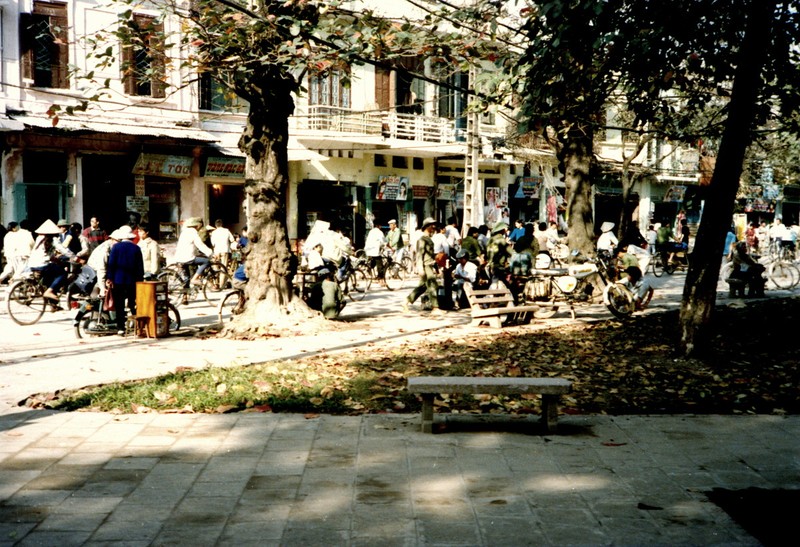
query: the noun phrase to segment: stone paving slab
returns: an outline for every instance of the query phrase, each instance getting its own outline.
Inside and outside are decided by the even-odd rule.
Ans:
[[[760,544],[706,497],[711,488],[800,489],[800,417],[756,416],[564,416],[559,434],[542,436],[533,428],[519,431],[502,427],[510,418],[449,417],[449,433],[433,435],[418,432],[418,415],[322,416],[311,418],[289,414],[180,415],[29,412],[0,415],[0,545],[468,545],[756,545]]]

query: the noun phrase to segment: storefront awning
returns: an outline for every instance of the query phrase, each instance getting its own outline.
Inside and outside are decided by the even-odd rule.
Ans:
[[[288,161],[326,161],[330,158],[323,155],[302,145],[290,137],[288,147]],[[215,147],[223,156],[244,157],[244,155],[238,147],[234,146],[228,146],[216,145]]]
[[[52,129],[58,129],[66,131],[83,131],[103,133],[118,133],[126,135],[163,137],[192,140],[203,142],[216,142],[220,140],[212,133],[191,127],[182,127],[175,125],[155,125],[150,121],[131,119],[125,119],[110,121],[87,120],[76,118],[61,118],[54,127],[52,119],[46,116],[35,116],[26,115],[12,117],[11,121],[23,124],[18,130],[22,130],[25,126]]]
[[[11,131],[20,131],[24,130],[24,124],[16,120],[11,119],[6,116],[0,116],[0,132]]]

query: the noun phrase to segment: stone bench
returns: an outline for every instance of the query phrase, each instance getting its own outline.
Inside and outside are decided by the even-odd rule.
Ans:
[[[507,395],[542,394],[542,423],[546,432],[553,432],[557,429],[558,397],[571,391],[571,382],[562,378],[528,378],[486,377],[425,376],[408,378],[408,391],[422,396],[422,432],[431,433],[433,428],[433,405],[435,395],[444,393],[453,394],[502,394]]]
[[[506,286],[496,289],[475,290],[467,282],[464,286],[464,291],[470,305],[470,311],[472,319],[471,326],[478,326],[481,322],[485,322],[494,327],[502,328],[503,316],[513,316],[517,318],[517,314],[533,313],[540,308],[536,305],[516,305],[512,294]]]

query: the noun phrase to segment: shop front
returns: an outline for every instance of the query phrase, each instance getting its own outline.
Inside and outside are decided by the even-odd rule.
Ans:
[[[181,192],[180,187],[181,180],[191,178],[194,158],[187,156],[142,153],[138,157],[132,169],[133,179],[133,193],[125,196],[126,208],[128,212],[135,212],[140,215],[142,224],[148,225],[160,241],[169,241],[177,238],[180,215]]]
[[[539,221],[540,213],[540,197],[543,186],[543,177],[540,175],[527,177],[518,177],[516,182],[512,187],[510,193],[510,216],[513,221],[520,219],[526,222],[530,222],[535,223]]]
[[[410,203],[413,191],[408,177],[402,176],[388,175],[390,176],[379,176],[377,183],[371,184],[372,192],[371,200],[368,205],[367,226],[376,225],[386,232],[388,228],[388,222],[393,219],[398,221],[398,228],[403,232],[407,231],[408,224],[407,213],[410,209]]]
[[[244,184],[245,176],[245,158],[228,156],[210,156],[205,159],[203,174],[207,192],[208,216],[208,223],[213,225],[217,220],[221,220],[224,226],[235,233],[241,233],[246,227],[247,221],[246,217]]]

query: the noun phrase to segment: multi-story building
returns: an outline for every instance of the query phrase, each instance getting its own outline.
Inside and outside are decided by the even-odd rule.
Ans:
[[[163,43],[147,36],[159,13],[137,7],[136,18],[143,39],[134,47],[108,43],[117,60],[100,69],[84,37],[115,24],[117,13],[93,0],[0,0],[0,44],[2,51],[0,98],[0,189],[2,193],[1,222],[28,218],[35,226],[46,218],[66,218],[86,224],[90,217],[99,216],[107,229],[126,222],[130,211],[138,212],[162,241],[174,238],[184,217],[201,216],[210,223],[219,218],[234,230],[245,228],[244,158],[237,145],[245,120],[247,107],[209,78],[189,74],[163,60],[178,55],[179,51],[161,51]],[[372,223],[383,225],[395,218],[407,234],[427,216],[462,218],[467,142],[466,94],[455,89],[468,86],[467,74],[455,74],[446,87],[411,77],[400,67],[431,74],[429,63],[420,58],[395,69],[353,66],[349,87],[337,73],[307,79],[308,94],[297,98],[295,114],[290,120],[290,185],[286,204],[289,238],[302,240],[316,219],[330,221],[351,232],[358,246]],[[477,157],[478,222],[490,223],[502,219],[550,219],[563,201],[563,188],[552,150],[531,138],[523,145],[508,146],[513,129],[505,117],[486,114],[474,125],[480,136]],[[67,112],[66,105],[77,106],[93,92],[69,71],[71,64],[84,74],[93,70],[95,80],[110,80],[110,91],[91,103],[86,111]],[[639,197],[659,196],[649,184],[640,184]],[[176,31],[179,22],[166,20],[164,32]]]
[[[237,146],[248,107],[233,100],[207,77],[185,87],[188,75],[168,68],[150,48],[108,44],[121,52],[117,61],[102,69],[94,68],[83,37],[115,23],[115,13],[91,0],[1,2],[2,16],[2,106],[2,222],[27,218],[35,225],[46,218],[65,218],[83,223],[98,215],[109,228],[126,221],[129,211],[138,211],[162,240],[175,236],[182,218],[199,215],[211,222],[218,218],[236,229],[244,228],[244,158]],[[345,87],[336,73],[307,81],[308,95],[298,98],[289,141],[290,185],[287,207],[290,239],[303,238],[316,218],[340,223],[346,231],[354,230],[357,244],[372,221],[384,225],[393,217],[408,231],[425,216],[436,215],[443,219],[459,213],[466,152],[465,95],[403,76],[402,71],[366,67],[353,68],[352,85]],[[503,206],[534,219],[539,205],[527,188],[523,199],[514,198],[517,178],[525,174],[523,163],[493,143],[507,131],[500,118],[483,117],[479,170],[482,186],[496,189],[498,212],[486,210],[491,217],[502,215]],[[96,69],[95,79],[110,79],[110,91],[83,111],[53,111],[53,105],[79,105],[87,92],[69,72],[70,64],[83,73]],[[552,177],[552,156],[545,154],[534,168],[536,178],[542,170]],[[142,8],[136,15],[145,30],[157,14]],[[166,87],[153,78],[161,69],[170,85]]]

